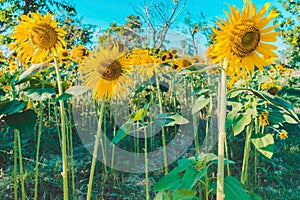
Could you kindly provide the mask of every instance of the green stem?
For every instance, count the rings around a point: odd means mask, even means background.
[[[258,180],[257,176],[257,172],[258,158],[258,152],[256,148],[255,147],[254,156],[254,186],[258,186],[257,181],[258,183],[257,179]]]
[[[227,141],[225,138],[225,155],[227,160],[229,160],[228,148]],[[227,176],[231,176],[230,166],[231,165],[227,164]]]
[[[38,198],[38,181],[39,165],[39,156],[40,144],[40,140],[42,128],[43,112],[43,105],[44,104],[40,103],[39,114],[39,119],[38,130],[37,141],[36,158],[35,174],[35,178],[34,195],[34,200],[37,200]]]
[[[73,200],[77,199],[76,198],[75,180],[75,175],[74,162],[73,145],[73,136],[72,123],[71,106],[68,106],[69,120],[68,120],[70,124],[69,125],[69,134],[70,140],[69,138],[70,144],[70,156],[71,172],[72,189],[72,194]]]
[[[222,69],[221,72],[221,78],[219,88],[219,127],[218,125],[219,130],[218,137],[218,163],[217,182],[217,200],[223,200],[224,198],[224,147],[226,136],[225,128],[226,110],[226,73],[224,69]],[[224,61],[224,66],[226,66],[226,64]]]
[[[63,100],[59,100],[60,107],[61,127],[61,134],[62,146],[61,144],[62,152],[63,170],[62,174],[63,180],[63,192],[64,200],[68,200],[69,199],[68,190],[68,172],[67,153],[67,142],[65,124],[66,126],[65,117],[65,111],[64,102]],[[57,82],[59,95],[63,95],[62,81],[60,76],[60,72],[58,64],[57,57],[54,57],[55,68],[57,77]]]
[[[206,200],[209,200],[209,178],[207,172],[205,174],[205,196]]]
[[[168,174],[168,169],[167,154],[166,145],[165,130],[163,125],[161,128],[162,138],[163,152],[164,164],[164,168],[165,174]],[[162,99],[160,90],[159,86],[159,82],[157,74],[155,74],[157,90],[158,99],[159,99],[160,114],[163,114],[162,103]]]
[[[94,151],[93,152],[92,163],[90,173],[88,188],[87,197],[86,199],[89,200],[91,199],[91,195],[93,182],[94,172],[97,158],[98,152],[99,141],[100,141],[102,137],[101,133],[103,117],[103,113],[105,105],[104,106],[105,102],[103,99],[102,102],[100,110],[100,114],[99,118],[98,125],[97,133],[95,139]],[[105,162],[105,155],[103,155],[103,158]],[[105,168],[106,170],[106,166],[104,162]],[[104,153],[103,150],[102,148],[102,153]],[[101,143],[102,147],[103,149],[103,145]]]
[[[195,148],[196,154],[200,154],[200,147],[199,143],[198,130],[198,126],[197,121],[198,113],[194,113],[192,116],[193,124],[194,138]],[[195,103],[194,98],[192,95],[192,100],[193,104]],[[190,89],[193,90],[193,88]]]
[[[196,154],[200,154],[200,147],[199,143],[198,130],[197,117],[198,117],[197,115],[199,114],[195,113],[193,115],[193,124],[194,134],[194,138],[195,146]]]
[[[251,121],[249,126],[247,126],[246,132],[246,136],[245,143],[244,152],[242,168],[241,179],[241,183],[244,185],[246,185],[248,172],[248,164],[251,147],[251,145],[250,141],[252,133],[253,125],[253,121]]]
[[[111,164],[111,168],[114,169],[114,164],[115,150],[115,146],[116,145],[112,144],[112,153]],[[116,132],[117,128],[117,123],[114,119],[113,137],[114,136],[115,137],[117,130]]]
[[[21,143],[19,130],[15,129],[17,135],[19,155],[19,160],[20,176],[21,188],[22,200],[25,200],[26,195],[25,192],[25,185],[24,181],[23,168],[22,156]]]
[[[145,162],[145,174],[146,190],[146,200],[149,200],[150,199],[149,192],[149,178],[148,167],[148,163],[147,150],[148,152],[147,145],[147,133],[145,124],[143,122],[144,130],[144,150],[145,154],[144,152]]]
[[[14,187],[14,199],[17,200],[18,200],[17,182],[17,132],[18,131],[14,130],[14,167],[13,171]]]

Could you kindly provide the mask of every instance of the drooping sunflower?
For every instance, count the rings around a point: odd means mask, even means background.
[[[57,21],[51,19],[51,16],[48,12],[44,17],[39,13],[33,13],[31,12],[26,15],[22,15],[19,20],[19,24],[15,28],[13,35],[15,39],[16,50],[21,59],[25,63],[29,62],[35,63],[47,60],[49,56],[55,56],[57,50],[58,52],[66,46],[66,43],[63,38],[66,33],[64,30],[64,27],[59,28]]]
[[[214,61],[219,62],[226,59],[228,64],[226,67],[229,77],[236,74],[241,75],[245,78],[248,72],[254,72],[254,65],[261,69],[269,63],[271,59],[266,59],[262,56],[266,56],[275,58],[278,56],[271,50],[275,50],[278,48],[268,42],[275,42],[279,32],[271,32],[278,26],[275,25],[267,27],[267,26],[271,20],[279,15],[278,11],[272,10],[264,17],[271,3],[267,3],[257,12],[254,4],[250,1],[245,1],[242,11],[237,8],[230,6],[230,11],[231,15],[226,12],[228,20],[226,21],[220,19],[217,23],[219,27],[214,29],[214,33],[216,34],[216,43],[214,46],[213,55],[215,56]]]
[[[265,126],[269,125],[268,114],[268,112],[266,111],[262,111],[260,115],[258,116],[259,120],[259,122],[260,126],[266,127]]]
[[[132,68],[131,61],[126,52],[127,50],[121,45],[116,44],[111,47],[105,48],[99,45],[99,49],[89,54],[89,57],[82,62],[79,67],[79,71],[83,80],[83,84],[92,88],[92,93],[93,97],[100,100],[104,98],[108,99],[112,97],[121,97],[125,95],[128,91],[128,86],[132,85],[132,80],[128,73]]]
[[[133,49],[131,53],[132,60],[132,64],[137,67],[137,74],[141,75],[142,78],[147,80],[147,79],[151,78],[154,74],[159,72],[160,70],[160,63],[162,62],[158,55],[153,55],[149,50],[143,49]]]

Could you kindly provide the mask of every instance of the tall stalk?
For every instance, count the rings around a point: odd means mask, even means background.
[[[87,197],[86,199],[89,200],[91,199],[91,195],[93,182],[94,174],[95,167],[98,153],[99,141],[101,140],[102,136],[101,132],[102,126],[103,117],[103,113],[105,105],[105,100],[102,100],[101,105],[98,123],[97,133],[95,139],[94,151],[93,152],[92,163],[90,173],[88,188]],[[105,157],[102,158],[105,160]],[[101,144],[102,146],[103,148],[103,144]],[[103,150],[102,152],[104,153]]]
[[[72,189],[72,199],[75,200],[76,198],[75,180],[75,174],[74,163],[73,146],[73,134],[72,123],[71,106],[68,106],[68,110],[69,116],[68,115],[69,127],[69,138],[70,146],[69,144],[70,151],[69,149],[70,155],[71,172]]]
[[[64,102],[63,100],[59,100],[60,109],[61,127],[61,134],[62,146],[61,144],[62,152],[63,170],[62,174],[63,180],[63,192],[64,200],[68,200],[69,199],[68,190],[68,173],[67,154],[67,145],[66,130],[65,111]],[[60,72],[58,64],[57,58],[55,55],[54,59],[55,67],[56,72],[58,89],[59,95],[63,95],[62,81],[60,76]]]
[[[168,174],[168,170],[167,155],[166,142],[165,133],[165,129],[163,125],[161,128],[162,138],[163,152],[164,166],[164,170],[165,174]],[[155,74],[157,90],[158,99],[159,99],[160,114],[163,114],[162,100],[160,88],[159,86],[159,82],[157,74]]]
[[[38,131],[37,140],[36,155],[36,159],[35,174],[35,178],[34,195],[34,200],[37,200],[38,198],[38,181],[39,165],[39,156],[40,144],[40,140],[42,128],[43,112],[43,105],[40,101],[39,108],[39,118]]]
[[[246,130],[246,137],[245,141],[244,154],[242,168],[241,179],[241,183],[244,185],[246,185],[248,176],[248,168],[249,158],[251,147],[251,138],[253,127],[253,120],[252,120]]]
[[[194,140],[195,150],[196,154],[200,154],[200,147],[199,143],[198,130],[198,122],[197,117],[198,119],[198,113],[194,113],[192,116],[193,129],[194,135]],[[194,98],[192,95],[192,100],[191,100],[194,106],[195,100],[194,102]],[[193,88],[190,89],[193,90]]]
[[[18,131],[14,130],[14,167],[13,171],[14,187],[14,200],[18,200],[17,182],[17,132]]]
[[[218,162],[217,183],[217,200],[223,200],[224,198],[224,148],[226,136],[225,128],[226,110],[226,74],[225,69],[221,69],[221,78],[219,86],[219,113],[218,130],[219,128],[218,135]],[[224,66],[226,66],[226,61],[224,61]]]
[[[20,134],[19,130],[15,129],[17,138],[18,143],[19,163],[20,174],[21,190],[21,194],[22,200],[25,200],[26,195],[25,190],[24,176],[23,171],[22,153],[21,146]]]
[[[148,150],[147,145],[147,134],[146,127],[144,122],[143,120],[144,134],[144,150],[145,166],[145,174],[146,190],[146,200],[149,200],[150,199],[149,190],[149,179],[148,164],[148,158],[147,154]]]

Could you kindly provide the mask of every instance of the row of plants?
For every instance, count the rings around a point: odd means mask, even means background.
[[[98,44],[92,49],[79,45],[74,46],[65,40],[67,26],[62,26],[48,13],[44,15],[38,12],[31,12],[21,16],[12,31],[12,42],[8,45],[11,52],[10,56],[1,55],[0,101],[1,132],[8,145],[3,145],[3,163],[12,162],[11,168],[1,164],[4,169],[3,178],[9,187],[0,189],[5,192],[3,198],[66,199],[209,199],[259,199],[262,192],[258,187],[263,181],[258,177],[263,173],[260,169],[272,158],[276,144],[288,138],[293,127],[299,128],[299,119],[292,105],[278,96],[284,88],[290,87],[293,70],[276,59],[275,46],[269,42],[275,42],[279,33],[273,31],[278,25],[267,26],[279,13],[272,8],[269,12],[270,3],[266,3],[259,11],[251,1],[246,1],[242,10],[231,5],[227,20],[217,20],[217,27],[213,31],[212,42],[204,59],[199,55],[183,55],[181,50],[171,49],[126,46],[120,41]],[[140,174],[133,179],[134,187],[125,181],[130,179],[128,172]],[[136,192],[122,194],[123,187]],[[173,6],[178,7],[179,2],[175,1]],[[12,155],[14,159],[9,159],[7,155]],[[144,194],[138,192],[142,187]]]

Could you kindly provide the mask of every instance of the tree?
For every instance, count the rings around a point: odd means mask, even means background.
[[[146,44],[146,40],[145,35],[142,28],[143,25],[141,21],[139,16],[132,15],[128,15],[126,18],[125,24],[124,25],[120,25],[115,22],[114,22],[109,25],[110,27],[102,31],[98,38],[98,42],[103,46],[107,46],[112,44],[114,42],[118,42],[122,43],[129,48],[137,47],[139,48],[148,46]]]
[[[287,63],[295,67],[295,68],[299,68],[300,62],[300,26],[299,22],[300,18],[300,1],[296,0],[278,0],[282,5],[287,12],[289,14],[281,13],[279,21],[279,29],[281,33],[283,40],[285,44],[288,44],[288,48],[285,50],[284,55]]]
[[[135,12],[140,16],[143,21],[143,24],[145,24],[145,28],[150,31],[150,35],[151,41],[147,44],[153,48],[160,49],[163,45],[163,43],[169,30],[175,21],[185,8],[186,1],[180,0],[172,0],[172,2],[168,1],[159,1],[150,3],[146,0],[144,0],[144,8],[140,7],[141,12],[134,8]]]
[[[209,24],[203,13],[200,13],[200,15],[194,15],[188,12],[186,13],[187,17],[184,18],[184,23],[187,27],[186,26],[187,30],[183,30],[183,31],[186,35],[188,33],[190,36],[191,44],[191,48],[193,52],[191,52],[191,54],[198,55],[199,53],[198,51],[200,42],[197,38],[201,35],[205,36],[205,37],[209,44],[210,38],[211,33],[212,35],[212,30],[209,26]],[[188,45],[187,44],[185,48],[186,48],[190,49]]]

